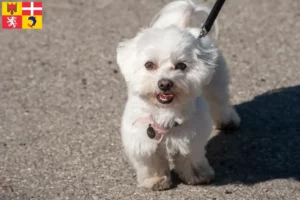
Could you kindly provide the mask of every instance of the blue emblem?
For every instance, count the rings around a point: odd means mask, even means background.
[[[27,19],[33,22],[32,23],[31,26],[29,23],[28,26],[32,28],[34,25],[35,27],[36,22],[37,22],[35,17],[33,16],[31,16]]]

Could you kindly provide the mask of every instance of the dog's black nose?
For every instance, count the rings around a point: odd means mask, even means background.
[[[167,91],[171,89],[173,86],[173,81],[172,81],[168,79],[162,79],[158,81],[158,85],[159,89],[163,91]]]

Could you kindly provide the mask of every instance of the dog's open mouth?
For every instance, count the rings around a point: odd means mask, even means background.
[[[168,104],[172,102],[174,98],[174,95],[170,92],[162,92],[164,93],[160,93],[157,95],[157,99],[160,103],[164,104]]]

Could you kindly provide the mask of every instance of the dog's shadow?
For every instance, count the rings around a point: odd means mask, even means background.
[[[211,166],[215,169],[216,175],[215,180],[212,184],[220,185],[236,183],[249,184],[253,184],[269,180],[281,178],[292,178],[300,182],[300,86],[295,86],[271,91],[258,96],[252,100],[236,106],[237,111],[242,119],[241,128],[235,133],[220,133],[211,139],[207,146],[207,156]]]

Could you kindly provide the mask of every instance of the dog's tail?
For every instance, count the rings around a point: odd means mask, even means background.
[[[191,18],[195,15],[199,16],[198,21],[199,19],[201,23],[198,28],[200,29],[200,26],[202,26],[206,19],[204,19],[200,17],[200,13],[203,12],[207,15],[210,13],[210,9],[208,7],[201,5],[197,5],[195,1],[196,0],[177,0],[179,1],[175,1],[168,4],[155,16],[151,22],[150,26],[152,27],[159,28],[165,28],[170,26],[175,25],[181,29],[183,30],[189,27],[190,25]],[[217,20],[216,22],[215,20],[215,25],[214,25],[216,37],[217,38],[219,33]]]

